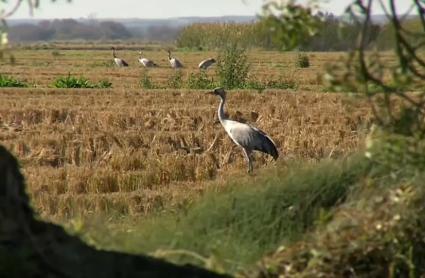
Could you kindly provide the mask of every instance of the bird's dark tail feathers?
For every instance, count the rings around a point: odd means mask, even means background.
[[[262,143],[260,148],[258,149],[257,150],[268,154],[272,156],[274,160],[278,160],[277,159],[279,156],[279,154],[275,144],[272,140],[271,138],[264,134],[261,134],[264,136],[264,140],[262,140]]]

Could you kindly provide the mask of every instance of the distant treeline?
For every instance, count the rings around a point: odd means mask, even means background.
[[[253,20],[249,23],[196,23],[188,25],[179,24],[143,22],[136,24],[127,24],[115,21],[82,20],[66,19],[41,21],[35,24],[27,23],[10,26],[9,38],[13,42],[26,42],[64,40],[85,40],[89,41],[102,40],[140,40],[152,42],[165,42],[169,43],[176,42],[177,47],[195,49],[217,49],[230,42],[237,42],[240,46],[248,48],[252,47],[273,50],[284,50],[284,43],[279,40],[279,36],[269,23],[266,18]],[[352,49],[356,45],[357,35],[362,27],[354,22],[336,17],[331,14],[321,14],[317,34],[307,39],[298,48],[303,51],[344,51]],[[393,28],[388,24],[376,24],[369,27],[368,38],[371,48],[375,46],[381,50],[385,50],[393,45]],[[403,22],[405,28],[413,33],[420,30],[422,25],[419,19],[411,18]],[[419,35],[408,39],[416,40]]]
[[[33,24],[23,24],[10,27],[10,40],[14,42],[42,41],[57,40],[71,40],[80,39],[84,40],[119,39],[127,39],[133,36],[123,24],[112,21],[92,21],[85,23],[72,19],[46,20],[42,21],[35,25]]]
[[[185,27],[180,34],[177,40],[177,47],[212,49],[218,48],[227,43],[236,42],[243,47],[257,47],[267,49],[273,49],[284,50],[284,44],[278,39],[265,18],[254,23],[246,24],[195,24]],[[318,27],[319,31],[316,35],[304,41],[300,47],[301,50],[308,51],[341,51],[348,50],[355,46],[356,39],[361,27],[359,24],[344,21],[330,14],[323,15]],[[378,25],[374,25],[370,28],[368,41],[376,41],[383,26]]]

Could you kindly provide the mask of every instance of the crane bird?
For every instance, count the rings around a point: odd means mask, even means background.
[[[128,67],[128,63],[122,59],[117,57],[116,55],[116,51],[115,47],[112,47],[112,52],[115,64],[119,67]]]
[[[171,67],[175,69],[183,68],[183,64],[177,59],[176,58],[171,56],[171,52],[172,51],[168,50],[168,57]]]
[[[225,115],[224,111],[224,107],[226,99],[226,91],[222,88],[217,88],[209,93],[220,97],[221,101],[218,110],[218,117],[220,122],[229,136],[233,141],[234,143],[242,148],[244,155],[248,163],[248,173],[252,173],[253,169],[252,159],[251,154],[255,150],[271,155],[275,161],[279,155],[275,144],[271,138],[264,132],[251,125],[228,119]]]
[[[152,67],[157,67],[158,65],[151,60],[148,59],[143,57],[142,52],[142,50],[139,51],[140,56],[139,61],[143,66],[147,68]]]
[[[209,58],[207,59],[206,59],[200,62],[199,67],[198,65],[199,69],[203,69],[205,70],[207,69],[217,61],[213,58]]]

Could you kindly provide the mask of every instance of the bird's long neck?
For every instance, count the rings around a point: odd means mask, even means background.
[[[171,60],[172,59],[171,54],[169,51],[168,55],[168,59]]]
[[[113,58],[117,58],[116,57],[115,49],[112,50]]]
[[[226,120],[226,115],[225,117],[224,109],[225,101],[226,101],[225,97],[220,96],[221,101],[219,105],[218,112],[218,117],[221,123],[223,123],[224,120]]]

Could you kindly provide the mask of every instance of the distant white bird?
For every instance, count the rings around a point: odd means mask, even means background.
[[[112,47],[112,52],[115,64],[119,67],[128,67],[128,63],[122,59],[117,57],[116,58],[115,47]]]
[[[183,68],[183,64],[177,59],[176,58],[171,56],[171,52],[172,51],[168,50],[168,57],[171,67],[175,69]]]
[[[217,61],[213,58],[209,58],[207,59],[206,59],[200,62],[199,67],[198,65],[199,69],[203,69],[205,70],[207,69]]]
[[[157,67],[158,65],[151,60],[147,59],[148,58],[143,57],[142,52],[141,50],[139,53],[140,54],[140,58],[138,59],[141,64],[145,67],[149,68],[150,67]]]
[[[224,107],[226,99],[226,91],[222,88],[217,88],[208,94],[218,95],[221,100],[218,110],[218,117],[220,122],[224,128],[227,133],[236,145],[241,146],[243,150],[244,155],[248,163],[248,173],[252,173],[253,169],[252,160],[252,151],[256,150],[261,152],[266,153],[272,156],[275,161],[279,155],[275,144],[272,139],[268,136],[262,131],[248,124],[243,123],[226,118],[224,111]]]

